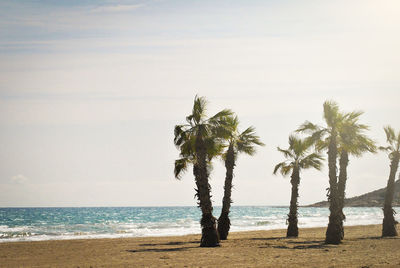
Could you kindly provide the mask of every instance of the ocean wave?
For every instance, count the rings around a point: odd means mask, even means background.
[[[175,207],[173,208],[90,208],[26,209],[22,210],[16,209],[0,209],[0,211],[4,217],[0,218],[0,242],[25,241],[54,240],[100,238],[141,237],[154,236],[170,236],[192,234],[201,234],[200,222],[201,214],[200,209],[193,207]],[[231,223],[231,231],[269,230],[287,228],[286,223],[288,208],[266,207],[233,207],[230,215]],[[381,208],[345,208],[346,220],[345,225],[355,225],[380,224],[383,216]],[[327,225],[329,213],[328,208],[299,208],[299,224],[300,228],[311,227],[322,227]]]
[[[272,223],[269,221],[258,221],[260,222],[256,222],[257,227],[258,226],[262,226],[269,225]]]
[[[3,233],[14,232],[12,233],[17,232],[21,232],[25,231],[30,228],[26,226],[10,227],[6,225],[0,225],[0,232]]]

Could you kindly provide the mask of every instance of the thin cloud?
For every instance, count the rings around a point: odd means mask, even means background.
[[[138,4],[134,5],[116,5],[100,6],[96,8],[91,10],[91,12],[96,13],[106,13],[125,12],[135,10],[144,6],[143,4]]]
[[[11,178],[11,182],[17,184],[23,184],[27,182],[28,180],[28,178],[23,175],[19,174],[20,175],[16,175]]]

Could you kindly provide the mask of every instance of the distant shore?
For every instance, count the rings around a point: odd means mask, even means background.
[[[285,239],[285,230],[252,231],[231,233],[228,240],[221,242],[221,247],[215,248],[199,248],[200,235],[106,239],[62,240],[27,242],[0,243],[0,267],[64,267],[108,267],[112,266],[147,267],[230,267],[234,266],[253,267],[279,267],[283,266],[298,267],[345,267],[400,266],[400,238],[380,238],[381,230],[381,225],[368,225],[364,226],[350,226],[345,228],[345,238],[342,245],[324,245],[325,228],[311,228],[301,229],[299,239]]]

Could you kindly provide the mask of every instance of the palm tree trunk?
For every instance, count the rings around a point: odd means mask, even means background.
[[[395,212],[392,207],[392,203],[394,194],[395,180],[395,176],[398,168],[399,160],[399,156],[395,156],[391,162],[390,169],[390,173],[386,190],[384,208],[383,207],[384,214],[382,234],[382,237],[390,237],[397,236],[397,232],[396,227],[397,222],[395,221],[394,216]]]
[[[218,220],[218,230],[219,236],[221,240],[226,240],[229,233],[230,226],[230,222],[229,215],[231,203],[232,203],[231,198],[232,184],[233,174],[233,170],[235,166],[235,157],[234,153],[233,144],[231,144],[228,149],[225,162],[226,172],[225,184],[224,189],[223,205],[222,207],[221,214]]]
[[[199,205],[202,211],[202,217],[201,222],[202,230],[201,247],[214,247],[219,246],[219,239],[218,234],[216,228],[216,218],[212,214],[213,209],[212,206],[210,192],[211,187],[208,181],[208,177],[209,175],[207,167],[207,154],[205,145],[202,138],[199,134],[196,139],[196,151],[197,157],[196,170],[194,170],[197,188],[197,196],[199,201]]]
[[[339,165],[339,176],[338,185],[339,203],[339,207],[341,219],[341,239],[345,238],[344,237],[344,230],[343,223],[345,219],[345,216],[343,211],[344,207],[345,191],[347,179],[347,167],[349,162],[348,153],[347,151],[343,150],[342,151],[340,156]]]
[[[293,170],[291,177],[291,182],[292,188],[290,206],[290,210],[288,216],[288,222],[287,237],[298,237],[298,214],[297,216],[298,208],[298,189],[300,181],[299,170],[297,167],[294,167]]]
[[[337,155],[336,134],[331,134],[328,152],[329,179],[329,187],[328,200],[330,204],[329,208],[330,212],[328,227],[326,233],[326,237],[325,242],[328,244],[339,244],[341,241],[341,232],[342,234],[341,225],[341,216],[340,216],[338,192],[337,180],[336,161]]]

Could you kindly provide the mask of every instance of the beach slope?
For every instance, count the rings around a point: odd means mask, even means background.
[[[0,267],[135,267],[279,267],[379,267],[400,267],[400,238],[380,238],[381,230],[381,225],[369,225],[367,226],[354,226],[345,228],[346,235],[342,245],[324,245],[325,228],[314,228],[300,229],[300,237],[296,239],[285,239],[285,230],[257,231],[231,233],[228,241],[222,241],[220,248],[199,248],[200,235],[192,235],[172,237],[155,237],[107,239],[68,240],[48,241],[0,243]]]

